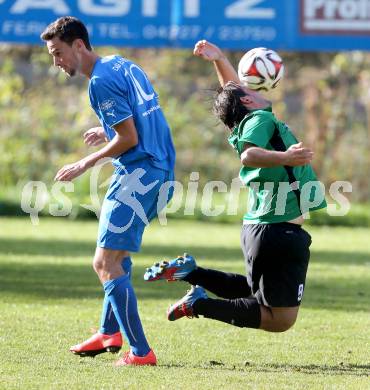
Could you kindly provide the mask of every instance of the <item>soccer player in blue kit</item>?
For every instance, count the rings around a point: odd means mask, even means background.
[[[175,152],[169,128],[158,101],[158,97],[147,77],[141,68],[125,58],[115,55],[101,58],[91,48],[87,29],[81,21],[73,17],[67,16],[58,19],[49,25],[41,35],[56,66],[70,76],[80,73],[89,79],[89,94],[91,105],[103,126],[94,128],[85,133],[85,142],[89,145],[97,145],[109,141],[101,149],[74,163],[66,165],[57,172],[55,179],[61,181],[70,181],[79,176],[102,159],[111,157],[115,170],[110,186],[105,197],[100,217],[97,244],[93,266],[103,286],[105,294],[99,332],[81,344],[71,347],[72,352],[81,356],[93,356],[105,352],[117,352],[122,346],[121,331],[131,348],[116,362],[116,366],[129,365],[156,365],[156,357],[146,339],[139,316],[135,293],[131,283],[131,263],[130,252],[140,251],[142,235],[146,225],[168,201],[172,195],[171,189],[167,184],[174,179]],[[165,199],[159,195],[165,193]]]

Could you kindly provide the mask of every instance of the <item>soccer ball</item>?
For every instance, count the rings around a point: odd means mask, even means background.
[[[284,66],[281,57],[273,50],[265,48],[256,48],[247,52],[241,59],[238,66],[238,76],[242,83],[249,88],[255,90],[263,90],[267,91],[276,87],[278,83],[283,76],[284,72]]]

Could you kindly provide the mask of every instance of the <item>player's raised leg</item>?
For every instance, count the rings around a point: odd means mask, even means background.
[[[198,286],[192,286],[191,290],[182,298],[174,304],[170,306],[167,312],[168,320],[173,321],[177,320],[183,317],[193,318],[201,315],[208,319],[212,319],[227,323],[239,327],[262,329],[271,332],[284,332],[294,325],[298,314],[299,306],[295,307],[268,307],[260,304],[255,297],[232,299],[228,300],[224,299],[213,299],[208,297],[204,289]]]
[[[193,256],[186,254],[169,261],[163,261],[156,263],[151,267],[147,269],[144,275],[144,280],[149,281],[163,280],[172,281],[185,281],[191,284],[200,286],[211,292],[219,297],[230,299],[248,297],[252,294],[251,289],[247,281],[246,276],[238,274],[224,272],[216,270],[203,268],[198,266]]]

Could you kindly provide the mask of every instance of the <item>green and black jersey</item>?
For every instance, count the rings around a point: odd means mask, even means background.
[[[292,171],[297,182],[301,193],[299,203],[296,193],[292,190],[287,169],[283,166],[264,168],[258,168],[243,166],[240,171],[240,177],[242,181],[249,189],[248,211],[244,217],[244,223],[254,224],[259,223],[270,223],[285,222],[296,218],[306,212],[326,207],[325,196],[323,186],[319,183],[311,165],[294,167]],[[276,128],[286,149],[298,142],[293,134],[286,124],[276,119],[270,107],[265,109],[254,111],[245,117],[239,125],[231,133],[228,140],[231,145],[237,152],[240,158],[246,142],[268,150],[275,150],[270,143]]]

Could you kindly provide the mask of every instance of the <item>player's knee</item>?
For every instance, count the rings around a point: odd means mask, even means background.
[[[298,311],[285,311],[287,312],[278,313],[281,314],[275,317],[275,322],[276,332],[284,332],[292,328],[296,321],[297,317]]]
[[[102,272],[106,270],[107,266],[106,262],[104,258],[100,256],[95,256],[93,262],[93,268],[98,275]]]
[[[267,331],[272,332],[284,332],[292,328],[296,321],[298,313],[298,308],[271,308],[271,309],[263,311],[261,328]]]
[[[122,267],[122,261],[129,252],[125,251],[117,250],[107,250],[97,249],[93,261],[93,268],[102,282],[109,280],[114,279],[125,273],[124,269]]]
[[[276,323],[274,329],[275,327],[274,332],[284,332],[292,328],[296,321],[296,318],[283,318],[285,319],[281,319]]]

